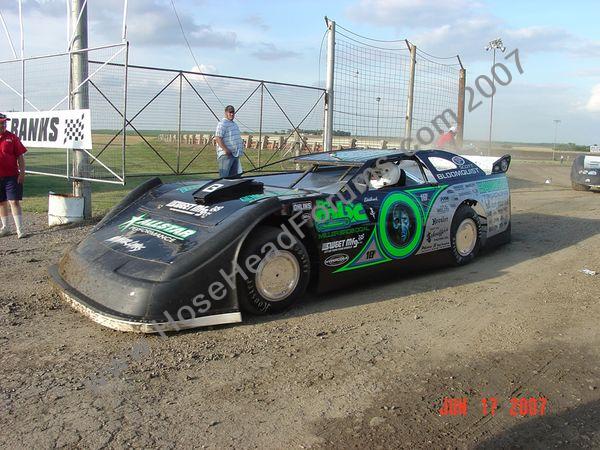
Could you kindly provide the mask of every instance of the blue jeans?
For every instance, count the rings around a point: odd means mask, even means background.
[[[241,165],[240,158],[227,155],[223,155],[217,158],[218,164],[220,177],[229,177],[236,176],[242,173],[242,169]]]

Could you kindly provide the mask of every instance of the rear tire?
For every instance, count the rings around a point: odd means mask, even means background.
[[[591,187],[586,185],[577,183],[573,181],[572,182],[572,188],[576,191],[588,191],[592,188]]]
[[[480,250],[482,238],[482,227],[479,215],[469,206],[462,204],[457,210],[453,218],[451,228],[451,252],[456,265],[463,265],[472,261]]]
[[[246,312],[257,315],[275,314],[284,311],[296,303],[305,294],[310,278],[310,262],[308,253],[304,245],[296,237],[292,243],[290,236],[279,228],[265,226],[257,228],[247,239],[239,258],[239,264],[245,271],[246,277],[238,276],[237,284],[240,307]],[[248,268],[246,262],[253,260],[252,269]],[[261,258],[259,263],[256,258]]]

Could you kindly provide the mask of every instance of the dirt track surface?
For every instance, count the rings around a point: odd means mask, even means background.
[[[266,319],[250,318],[244,324],[175,334],[165,338],[121,333],[102,328],[61,303],[48,284],[47,268],[71,245],[82,239],[91,227],[46,230],[43,216],[27,216],[35,235],[21,242],[13,236],[0,239],[0,446],[4,448],[208,447],[279,448],[338,448],[391,447],[420,448],[559,447],[586,448],[600,447],[600,275],[588,276],[579,271],[584,268],[600,271],[600,194],[576,192],[569,188],[568,167],[513,163],[511,170],[513,243],[483,255],[471,265],[410,276],[306,300],[303,305],[283,315]],[[513,417],[510,413],[511,397],[544,397],[548,400],[545,416]],[[440,416],[443,397],[468,397],[467,416]],[[496,397],[500,406],[494,415],[482,416],[481,398]]]

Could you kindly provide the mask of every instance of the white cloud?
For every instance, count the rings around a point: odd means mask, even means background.
[[[511,28],[501,19],[490,12],[482,3],[472,0],[359,0],[355,5],[348,8],[347,13],[348,17],[355,20],[381,26],[387,26],[401,31],[403,35],[426,51],[441,56],[460,54],[464,60],[480,60],[488,57],[483,50],[487,42],[500,36],[508,48],[519,48],[523,53],[546,52],[556,52],[567,53],[572,56],[600,56],[600,42],[577,36],[563,28],[537,25],[519,28]]]
[[[253,27],[259,28],[260,30],[264,31],[268,31],[271,27],[265,22],[263,18],[257,15],[250,15],[243,20],[243,22]]]
[[[198,72],[206,74],[217,74],[218,72],[216,66],[209,64],[200,64],[200,66],[193,66],[191,70],[190,71],[194,72]]]
[[[377,25],[383,25],[406,28],[409,22],[411,28],[440,25],[451,23],[471,14],[480,7],[480,3],[472,0],[447,0],[443,1],[435,0],[360,0],[357,4],[349,7],[347,13],[350,18],[371,23]]]
[[[264,60],[277,60],[296,57],[300,55],[298,52],[293,51],[279,48],[272,43],[261,43],[258,48],[251,53],[251,55],[259,59]]]
[[[585,110],[592,112],[600,112],[600,84],[596,84],[592,89],[591,95],[588,101],[585,106]]]

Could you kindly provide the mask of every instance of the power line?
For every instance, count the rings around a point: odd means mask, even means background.
[[[170,0],[181,31],[186,44],[191,55],[195,63],[199,73],[201,74],[209,89],[222,106],[225,107],[224,103],[221,100],[217,95],[212,88],[210,84],[204,75],[200,70],[200,65],[197,60],[194,54],[190,44],[187,37],[175,5],[174,0]]]
[[[390,43],[397,43],[401,42],[404,43],[406,39],[394,40],[383,40],[367,37],[354,32],[350,30],[345,28],[337,23],[336,22],[336,27],[338,27],[354,35],[363,39],[370,40],[375,42]]]
[[[328,30],[326,30],[324,34],[321,42],[319,54],[318,71],[318,82],[319,88],[321,85],[321,61],[323,46],[324,40],[325,42],[325,37],[327,36]]]

